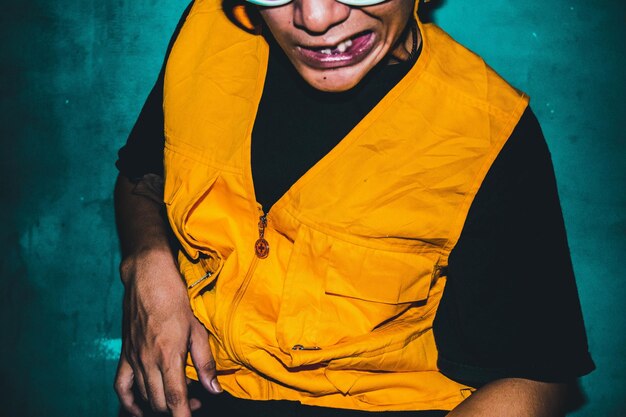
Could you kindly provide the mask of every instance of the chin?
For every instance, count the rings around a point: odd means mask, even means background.
[[[326,92],[343,92],[351,89],[357,85],[364,77],[368,72],[358,68],[347,67],[324,70],[311,69],[306,67],[297,69],[303,79],[315,89]]]

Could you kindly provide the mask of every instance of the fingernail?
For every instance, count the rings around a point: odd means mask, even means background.
[[[220,393],[222,392],[222,389],[217,379],[218,378],[213,378],[210,383],[211,387],[215,393]]]

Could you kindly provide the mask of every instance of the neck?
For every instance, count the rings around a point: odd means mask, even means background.
[[[395,64],[409,61],[415,58],[415,55],[421,46],[422,38],[415,20],[410,20],[396,44],[389,56],[388,64]]]

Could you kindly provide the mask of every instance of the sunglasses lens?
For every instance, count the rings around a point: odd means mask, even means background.
[[[389,0],[337,0],[344,4],[358,7],[363,6],[367,6],[382,3]],[[258,5],[262,6],[269,7],[281,6],[288,3],[293,0],[247,0],[247,2]]]
[[[261,6],[270,7],[280,6],[288,3],[292,0],[247,0],[247,2],[257,5]]]
[[[363,6],[375,5],[376,4],[382,3],[389,0],[337,0],[345,4],[358,7]]]

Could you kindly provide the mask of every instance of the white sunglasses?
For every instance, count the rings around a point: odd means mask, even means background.
[[[389,0],[336,0],[344,4],[357,7],[373,5],[377,4],[382,3]],[[293,0],[245,0],[248,2],[257,5],[268,7],[272,7],[281,6],[287,4]]]

